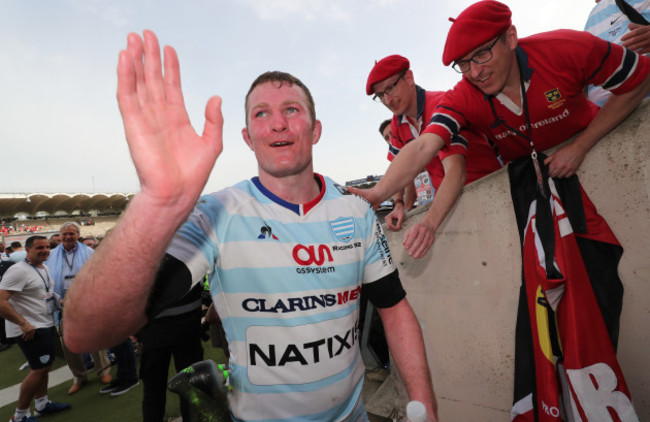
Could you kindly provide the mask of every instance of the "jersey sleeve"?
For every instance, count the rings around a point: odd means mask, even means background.
[[[200,199],[198,204],[185,222],[176,233],[166,252],[186,265],[189,271],[193,282],[202,281],[206,273],[213,272],[215,263],[218,257],[216,223],[223,211],[219,200],[213,196],[207,195]]]
[[[363,278],[363,284],[372,283],[384,277],[394,271],[396,268],[392,258],[387,240],[380,223],[377,218],[373,210],[367,204],[367,211],[365,216],[366,232],[366,243]]]
[[[587,56],[583,58],[584,62],[583,68],[586,82],[610,91],[616,95],[623,94],[632,90],[644,81],[650,71],[650,58],[638,54],[619,45],[605,41],[589,33],[575,31],[577,49],[587,52]]]
[[[404,298],[406,294],[399,279],[396,267],[393,261],[385,234],[380,223],[372,209],[368,205],[368,211],[366,215],[366,223],[370,231],[367,237],[368,246],[365,252],[365,265],[363,279],[363,288],[371,302],[380,308],[386,308],[394,305]]]
[[[463,112],[465,105],[463,100],[464,96],[463,92],[466,88],[463,80],[456,85],[453,90],[446,92],[439,102],[428,124],[422,133],[430,133],[440,136],[448,147],[445,154],[450,155],[459,153],[464,154],[467,149],[467,138],[462,134],[463,129],[467,127],[468,123]]]

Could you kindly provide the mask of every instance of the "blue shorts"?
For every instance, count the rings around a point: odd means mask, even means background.
[[[17,344],[18,344],[27,360],[31,369],[40,369],[51,366],[54,360],[55,354],[54,345],[54,341],[56,337],[56,332],[55,327],[50,327],[48,328],[40,328],[35,330],[35,334],[32,340],[26,342],[21,336],[13,338]]]

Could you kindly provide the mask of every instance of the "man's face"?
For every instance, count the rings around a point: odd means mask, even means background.
[[[298,175],[304,172],[313,173],[312,160],[312,146],[318,142],[321,132],[321,125],[320,121],[313,122],[309,114],[308,103],[304,92],[300,87],[283,82],[281,86],[276,82],[267,82],[256,86],[249,96],[248,105],[248,126],[241,131],[246,142],[256,155],[260,177],[270,176],[276,178]]]
[[[463,74],[463,77],[487,95],[495,95],[502,91],[511,77],[517,76],[513,74],[513,65],[516,66],[515,48],[517,43],[515,35],[505,33],[501,39],[496,42],[491,49],[492,53],[492,59],[482,64],[478,64],[474,62],[470,62],[470,70]],[[496,37],[478,47],[463,57],[459,60],[469,60],[478,52],[487,48],[492,45],[497,37]]]
[[[61,236],[59,234],[51,236],[51,240],[52,240],[58,244],[61,244]]]
[[[390,144],[391,132],[391,125],[387,125],[382,132],[382,135],[385,141],[389,144]]]
[[[36,239],[31,247],[26,247],[27,258],[32,264],[36,265],[40,265],[46,260],[47,260],[50,254],[50,250],[49,241],[46,239]]]
[[[79,234],[74,226],[66,226],[61,232],[61,237],[63,246],[66,250],[70,250],[75,247],[79,236]]]
[[[95,239],[90,239],[90,238],[88,239],[84,239],[83,244],[89,247],[94,249],[96,247],[97,243]]]
[[[391,76],[383,80],[372,85],[373,90],[375,94],[384,93],[382,103],[394,114],[399,115],[408,112],[416,101],[416,91],[415,93],[413,75],[410,70],[403,74],[399,73]]]

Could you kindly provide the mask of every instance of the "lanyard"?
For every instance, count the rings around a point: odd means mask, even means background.
[[[27,259],[25,259],[25,262],[29,264],[39,276],[43,282],[44,285],[47,293],[49,293],[49,287],[50,281],[49,274],[46,270],[47,282],[41,273],[36,266],[35,266]]]
[[[69,269],[69,272],[72,273],[73,271],[74,264],[77,251],[78,251],[78,247],[76,246],[75,246],[71,262],[69,261],[67,257],[68,254],[64,247],[61,248],[61,252],[63,255],[64,260]],[[62,264],[63,266],[63,262],[62,260]]]
[[[523,72],[519,64],[519,58],[517,57],[520,80],[520,86],[522,98],[522,103],[526,122],[526,132],[525,134],[509,125],[497,115],[492,96],[489,97],[489,102],[494,116],[497,123],[504,126],[516,135],[529,142],[531,150],[531,156],[536,174],[538,187],[541,193],[545,198],[547,197],[543,182],[541,170],[538,159],[538,155],[533,142],[532,131],[527,100],[527,94],[523,76]]]

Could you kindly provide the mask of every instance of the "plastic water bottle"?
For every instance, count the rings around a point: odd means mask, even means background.
[[[408,422],[427,422],[428,418],[426,410],[424,404],[418,401],[410,401],[406,407],[406,416]]]

